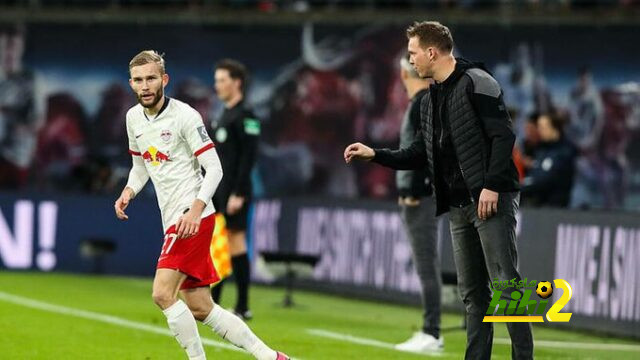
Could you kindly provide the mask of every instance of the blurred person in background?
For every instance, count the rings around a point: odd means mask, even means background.
[[[514,120],[514,130],[518,140],[524,137],[525,116],[535,110],[535,104],[534,87],[536,74],[532,62],[532,57],[530,47],[526,42],[522,42],[510,50],[509,61],[497,64],[494,70],[494,75],[497,81],[501,84],[504,94],[504,101],[508,107],[516,110],[519,117]]]
[[[538,45],[531,45],[526,42],[520,42],[516,47],[512,49],[509,62],[498,64],[495,68],[495,78],[502,85],[506,105],[511,109],[515,109],[517,117],[513,118],[517,142],[521,141],[526,136],[527,116],[532,113],[551,112],[554,108],[551,93],[542,72],[542,48]]]
[[[598,186],[593,185],[598,182],[597,178],[599,173],[600,153],[599,147],[603,130],[605,123],[604,108],[600,93],[593,80],[592,73],[588,67],[582,67],[578,72],[577,82],[571,91],[569,101],[569,109],[570,121],[567,127],[567,138],[577,147],[578,153],[574,187],[571,196],[570,204],[572,208],[583,208],[595,205],[599,196]]]
[[[424,97],[421,106],[422,136],[415,139],[409,147],[397,150],[371,148],[361,143],[350,144],[344,151],[344,159],[348,163],[354,160],[373,161],[381,165],[400,170],[419,169],[427,165],[433,177],[438,216],[448,211],[459,292],[466,308],[467,334],[466,359],[487,359],[491,358],[493,339],[493,324],[483,320],[491,302],[490,279],[514,279],[520,281],[516,243],[516,213],[519,207],[519,189],[518,174],[512,159],[515,136],[500,86],[481,64],[454,57],[452,52],[454,44],[450,30],[439,22],[425,21],[415,23],[407,29],[408,47],[411,63],[421,77],[432,77],[436,83],[430,87],[430,96]],[[533,340],[530,323],[506,323],[512,345],[512,359],[533,359]],[[513,291],[523,291],[512,286],[505,289],[501,297],[508,302]]]
[[[287,356],[271,349],[260,340],[243,321],[213,302],[210,294],[209,285],[220,279],[213,265],[209,250],[215,225],[213,205],[211,199],[224,173],[214,145],[207,133],[202,119],[198,112],[183,102],[165,96],[164,89],[169,81],[163,57],[154,50],[146,50],[137,54],[129,63],[130,85],[139,102],[126,113],[126,121],[132,165],[127,184],[113,206],[119,220],[128,220],[125,211],[129,204],[151,178],[156,190],[165,236],[153,283],[153,300],[166,317],[169,329],[191,360],[205,360],[206,356],[198,330],[196,320],[200,321],[224,339],[245,350],[259,360],[288,360]],[[201,168],[205,168],[206,174],[202,176]]]
[[[174,97],[186,103],[195,109],[202,117],[208,131],[211,132],[214,120],[212,115],[214,102],[214,95],[213,90],[199,79],[190,77],[180,82],[175,88]]]
[[[535,151],[535,155],[532,165],[523,181],[522,194],[524,203],[534,206],[567,207],[569,203],[575,170],[576,149],[566,138],[563,131],[566,121],[561,114],[556,113],[544,114],[538,117],[537,125],[540,141]]]
[[[638,120],[638,96],[630,96],[633,92],[633,85],[624,84],[602,91],[602,97],[604,105],[604,124],[598,147],[599,156],[595,174],[597,179],[597,205],[607,209],[623,207],[627,190],[630,166],[628,156],[629,145],[633,139],[634,133],[633,128]]]
[[[524,138],[514,147],[513,156],[514,162],[518,170],[520,182],[522,182],[529,170],[533,165],[533,160],[539,141],[539,136],[537,128],[537,120],[539,116],[538,112],[534,112],[525,119],[526,122],[524,126]],[[511,119],[516,119],[517,117],[512,115]]]
[[[281,195],[289,194],[296,189],[296,183],[303,183],[302,193],[319,193],[345,197],[352,196],[357,192],[356,179],[351,169],[336,169],[333,163],[335,158],[336,144],[343,144],[349,135],[353,134],[353,123],[358,111],[358,99],[354,94],[354,89],[360,87],[351,83],[336,69],[320,71],[308,66],[304,66],[290,75],[282,85],[277,88],[271,101],[270,132],[271,138],[267,140],[279,150],[293,146],[305,149],[296,153],[299,155],[307,152],[311,157],[301,156],[294,162],[281,162],[275,165],[279,172],[284,172],[296,162],[304,166],[295,170],[286,182],[285,191],[276,194]],[[283,187],[278,184],[272,184],[272,188]],[[311,172],[304,171],[305,167],[311,167]],[[304,165],[300,162],[312,160]],[[268,183],[274,179],[265,179]],[[336,128],[342,129],[337,133]]]
[[[444,341],[440,334],[441,312],[441,294],[442,282],[438,252],[437,239],[436,206],[426,164],[421,170],[401,170],[396,173],[396,183],[399,195],[398,201],[401,209],[401,214],[406,231],[411,244],[414,265],[417,271],[421,284],[423,312],[423,323],[421,331],[417,332],[408,340],[394,347],[399,350],[415,352],[426,352],[443,349]],[[421,136],[420,131],[420,104],[423,96],[428,96],[429,86],[433,83],[432,79],[422,79],[409,62],[407,57],[403,57],[400,62],[400,75],[410,101],[409,105],[404,114],[400,135],[400,148],[409,147],[416,138]]]
[[[134,104],[127,89],[119,82],[112,82],[102,90],[98,110],[95,115],[93,124],[88,130],[90,141],[87,169],[91,177],[91,181],[88,187],[90,192],[94,193],[115,194],[117,189],[126,183],[130,159],[129,154],[122,151],[123,147],[127,145],[127,138],[125,120],[127,110]]]
[[[101,91],[99,107],[95,117],[94,124],[91,128],[91,144],[93,148],[90,151],[92,155],[101,158],[108,160],[109,162],[121,164],[128,166],[129,157],[120,150],[127,144],[127,138],[125,122],[126,113],[129,108],[135,104],[132,101],[129,93],[123,85],[117,82],[113,82],[107,86]],[[118,119],[123,119],[120,121],[114,121]]]
[[[528,163],[527,168],[530,167],[530,163],[535,155],[535,151],[538,146],[540,139],[537,123],[540,116],[539,112],[532,112],[526,119],[524,134],[521,144],[522,149],[522,153],[524,157],[528,158],[527,163]]]
[[[39,132],[35,164],[35,174],[40,188],[47,189],[84,191],[89,186],[91,179],[86,167],[87,151],[87,135],[85,129],[87,116],[83,107],[75,97],[67,93],[58,93],[50,96],[47,100],[46,120]]]
[[[35,81],[33,73],[24,69],[22,64],[25,42],[24,29],[20,26],[0,26],[0,189],[15,189],[23,187],[27,182],[29,169],[32,163],[36,148],[37,140],[37,130],[40,122],[40,118],[37,100],[35,94]]]
[[[229,248],[232,268],[237,288],[237,300],[233,311],[244,320],[253,318],[249,306],[250,264],[247,252],[246,233],[249,209],[252,197],[252,189],[251,172],[256,160],[261,124],[245,101],[245,94],[248,82],[248,73],[244,65],[237,61],[229,59],[225,59],[217,63],[215,69],[215,89],[218,97],[224,104],[225,108],[213,131],[217,148],[222,160],[222,167],[225,175],[213,198],[214,206],[224,214],[228,231]],[[214,302],[219,303],[224,283],[224,279],[212,287],[211,292]]]
[[[286,161],[272,160],[274,176],[264,177],[266,191],[273,195],[289,195],[293,193],[324,194],[340,197],[366,197],[389,198],[394,195],[395,173],[389,169],[361,166],[335,167],[335,157],[341,155],[342,146],[354,138],[363,138],[379,147],[396,146],[403,112],[408,102],[397,69],[398,54],[406,52],[397,40],[397,30],[392,28],[366,27],[348,35],[343,32],[327,34],[323,29],[321,37],[313,25],[307,24],[303,27],[301,60],[290,64],[275,81],[276,85],[271,100],[269,121],[265,122],[264,137],[266,142],[275,148],[272,153],[282,150],[288,153]],[[277,179],[286,178],[286,183]],[[295,168],[296,163],[304,166]],[[298,159],[290,159],[297,154]]]

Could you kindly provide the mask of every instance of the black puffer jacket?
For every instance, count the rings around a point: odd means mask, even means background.
[[[498,83],[481,64],[472,63],[462,59],[457,59],[456,69],[445,82],[446,86],[439,88],[442,108],[434,109],[434,95],[423,97],[421,108],[422,137],[415,140],[410,147],[394,151],[387,149],[375,149],[374,162],[396,169],[419,169],[426,161],[434,180],[438,215],[448,211],[451,197],[450,190],[457,180],[445,178],[442,169],[450,168],[453,164],[460,170],[462,183],[469,196],[469,201],[477,202],[481,190],[485,188],[498,192],[510,192],[519,190],[517,171],[512,159],[512,152],[515,136],[511,128],[511,120],[504,104],[502,91]],[[447,129],[454,154],[447,154],[447,147],[439,148],[434,140],[434,120],[435,116],[440,116],[442,127]],[[444,167],[439,161],[449,161]],[[461,189],[454,188],[457,196]]]

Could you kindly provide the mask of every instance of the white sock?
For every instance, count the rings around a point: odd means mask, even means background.
[[[197,325],[195,319],[186,304],[183,301],[179,300],[178,301],[163,311],[166,317],[170,329],[181,346],[186,352],[190,360],[206,360],[206,357],[200,337],[198,333]]]
[[[212,328],[214,332],[235,345],[244,349],[250,353],[258,360],[275,360],[277,357],[277,353],[264,344],[250,329],[240,318],[222,308],[220,305],[214,305],[214,308],[203,322],[206,325]]]

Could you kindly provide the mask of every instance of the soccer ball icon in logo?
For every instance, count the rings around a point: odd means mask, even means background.
[[[542,299],[546,299],[551,296],[553,292],[553,288],[551,282],[547,281],[540,281],[537,286],[536,289],[536,294],[542,298]]]

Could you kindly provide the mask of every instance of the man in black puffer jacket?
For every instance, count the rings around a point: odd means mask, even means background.
[[[453,39],[448,28],[437,22],[420,22],[409,27],[407,32],[410,61],[420,76],[433,78],[436,82],[421,102],[421,135],[407,148],[393,151],[388,149],[372,149],[360,143],[349,145],[344,154],[347,164],[354,159],[371,161],[396,169],[417,169],[427,164],[434,181],[438,215],[450,211],[450,224],[459,290],[467,312],[467,338],[466,359],[488,359],[492,356],[493,324],[482,322],[491,301],[490,281],[497,279],[519,281],[521,277],[517,269],[516,230],[516,215],[519,205],[518,173],[511,157],[515,137],[511,127],[511,120],[504,105],[501,87],[482,65],[452,57]],[[507,323],[512,342],[512,355],[514,359],[531,359],[533,355],[533,342],[530,325],[526,323]],[[515,288],[505,288],[501,297],[509,302],[512,291],[523,291]]]

